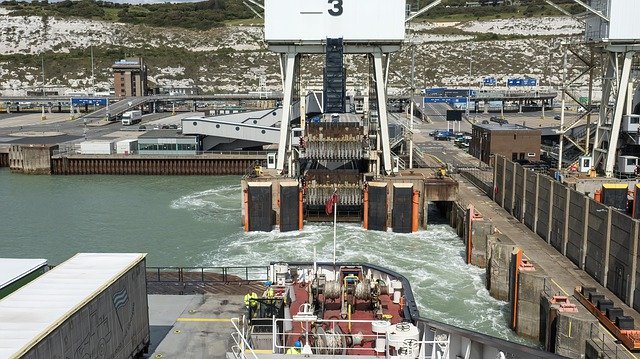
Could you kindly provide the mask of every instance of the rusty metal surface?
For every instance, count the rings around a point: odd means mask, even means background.
[[[146,277],[148,294],[199,294],[210,293],[236,295],[245,294],[252,291],[262,291],[266,288],[264,284],[266,280],[266,267],[244,267],[240,268],[230,267],[202,268],[156,267],[147,267]]]

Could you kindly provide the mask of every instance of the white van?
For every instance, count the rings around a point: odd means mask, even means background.
[[[126,126],[135,124],[141,122],[142,118],[142,111],[138,110],[133,110],[135,111],[128,111],[123,113],[121,118],[122,124],[122,125]]]

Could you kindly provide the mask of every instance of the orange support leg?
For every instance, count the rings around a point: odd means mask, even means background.
[[[244,228],[245,232],[248,232],[249,230],[249,216],[248,197],[248,189],[245,189],[244,192],[244,203],[245,209]]]
[[[413,191],[412,202],[412,232],[416,232],[418,231],[419,219],[419,196],[420,192],[416,190]]]
[[[368,221],[369,207],[368,209],[369,203],[368,188],[367,186],[364,190],[364,212],[363,227],[368,230]]]
[[[299,226],[299,230],[302,230],[303,228],[303,193],[301,189],[299,189],[299,209],[298,214],[299,218],[298,219]]]

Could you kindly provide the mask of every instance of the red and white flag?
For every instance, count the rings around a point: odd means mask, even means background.
[[[327,201],[325,205],[325,211],[327,215],[329,215],[333,213],[333,209],[335,204],[339,202],[339,197],[336,190],[332,195]]]

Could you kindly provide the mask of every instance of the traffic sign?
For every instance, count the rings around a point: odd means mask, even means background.
[[[71,106],[87,105],[102,106],[106,106],[108,102],[108,98],[71,98]]]
[[[536,79],[528,78],[520,79],[522,78],[515,78],[513,79],[508,79],[507,82],[507,86],[511,87],[522,86],[535,86],[537,85],[537,81]]]
[[[424,97],[423,99],[423,103],[447,103],[451,104],[456,103],[465,103],[466,105],[467,99],[466,97]]]
[[[496,79],[492,77],[488,77],[490,78],[484,78],[483,80],[483,84],[486,85],[496,85],[497,83]]]

